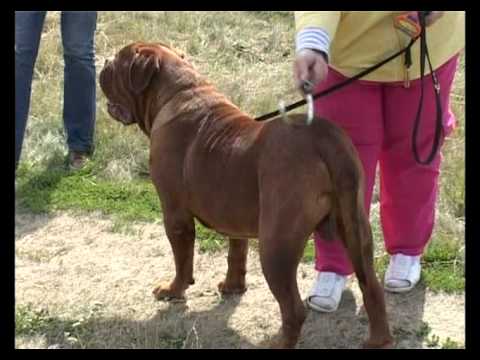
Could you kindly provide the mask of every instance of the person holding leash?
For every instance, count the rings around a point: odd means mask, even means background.
[[[330,95],[318,98],[314,103],[315,115],[335,122],[349,134],[357,150],[363,166],[365,178],[365,208],[369,214],[377,166],[380,171],[380,214],[386,249],[391,258],[383,281],[385,289],[391,292],[407,292],[419,282],[421,269],[420,259],[431,236],[434,224],[441,156],[438,151],[429,164],[418,163],[412,153],[412,135],[421,93],[420,47],[418,40],[408,53],[396,58],[380,68]],[[300,90],[308,83],[313,84],[315,94],[361,72],[408,45],[412,38],[418,35],[418,12],[318,11],[314,12],[295,12],[296,36],[296,55],[293,68],[296,85]],[[449,108],[449,98],[460,52],[464,46],[464,12],[450,11],[431,11],[425,15],[427,45],[436,79],[427,69],[424,80],[423,108],[417,138],[419,156],[424,159],[434,140],[436,113],[435,93],[432,89],[435,81],[440,87],[440,101],[443,111],[441,144],[454,127],[455,119]],[[340,240],[328,241],[314,233],[317,276],[306,302],[312,309],[323,312],[332,312],[338,308],[347,278],[354,271]]]

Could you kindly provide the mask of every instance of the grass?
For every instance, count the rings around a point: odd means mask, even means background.
[[[54,316],[52,312],[45,308],[37,309],[30,304],[16,306],[15,313],[15,332],[17,339],[30,338],[37,336],[43,338],[49,348],[72,348],[82,349],[119,347],[124,348],[170,348],[177,349],[183,347],[187,339],[186,331],[180,331],[176,334],[163,333],[159,328],[148,325],[139,325],[125,324],[120,320],[109,318],[103,314],[101,305],[95,305],[88,309],[84,309],[83,313],[73,317],[61,318]],[[108,336],[114,326],[117,335],[121,334],[122,344],[113,344],[117,340]]]
[[[32,84],[32,102],[20,167],[17,174],[17,196],[21,211],[44,212],[63,210],[82,212],[100,211],[115,220],[111,231],[128,231],[128,223],[161,221],[161,208],[153,186],[145,175],[148,171],[148,139],[135,127],[124,127],[109,118],[102,92],[97,88],[97,123],[95,139],[96,151],[91,163],[83,171],[71,173],[64,169],[65,139],[61,117],[63,92],[62,49],[59,37],[59,12],[48,12]],[[99,12],[96,38],[97,75],[106,59],[127,43],[139,40],[165,42],[186,53],[188,60],[247,113],[257,115],[276,109],[280,98],[289,103],[299,99],[293,88],[291,66],[294,50],[294,25],[292,12]],[[464,60],[462,56],[452,95],[452,108],[458,120],[458,128],[445,144],[436,226],[431,243],[423,260],[422,280],[429,289],[451,292],[464,291],[464,139],[465,135],[464,104]],[[372,228],[376,243],[376,266],[382,277],[387,263],[378,211],[378,202],[372,205]],[[197,235],[201,251],[216,251],[227,246],[220,236],[196,223]],[[312,262],[314,258],[313,242],[309,240],[303,261]]]
[[[74,316],[57,317],[47,308],[35,308],[30,304],[17,305],[15,311],[15,331],[18,341],[37,336],[42,338],[49,348],[78,348],[82,349],[91,348],[163,348],[177,349],[185,348],[189,340],[189,336],[193,328],[189,330],[181,327],[172,333],[163,332],[158,324],[139,323],[135,324],[127,323],[122,320],[111,318],[103,313],[102,304],[95,304]],[[429,348],[454,349],[464,348],[464,345],[448,337],[442,338],[432,332],[432,328],[427,322],[421,321],[418,329],[411,330],[400,327],[393,327],[393,334],[399,342],[414,337],[421,341]],[[116,336],[108,336],[114,327]]]
[[[442,339],[437,335],[432,333],[432,329],[427,322],[421,321],[419,327],[415,330],[411,330],[405,329],[401,327],[393,327],[393,335],[396,337],[397,341],[401,341],[403,339],[407,339],[413,336],[420,340],[422,340],[428,348],[455,349],[464,348],[464,345],[457,342],[448,337]]]
[[[158,197],[151,182],[146,179],[137,179],[130,181],[115,181],[95,176],[93,167],[89,166],[77,172],[70,172],[58,163],[56,167],[50,168],[46,171],[37,171],[20,166],[17,175],[17,192],[20,209],[27,210],[34,213],[47,213],[60,210],[73,210],[79,212],[87,212],[100,211],[104,214],[112,216],[114,222],[111,231],[125,233],[129,222],[153,222],[161,219],[161,209]],[[223,237],[197,223],[196,232],[201,251],[215,251],[223,248],[226,244]]]
[[[17,191],[21,207],[36,213],[47,212],[54,210],[61,210],[74,209],[82,211],[100,211],[107,215],[114,214],[120,221],[156,221],[161,213],[158,198],[150,182],[146,180],[139,179],[129,182],[116,182],[98,178],[86,169],[76,173],[71,173],[61,168],[43,172],[29,171],[19,177]],[[22,194],[29,194],[23,197]]]

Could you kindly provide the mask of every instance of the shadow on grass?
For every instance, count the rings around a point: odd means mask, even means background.
[[[350,349],[361,348],[363,343],[368,337],[369,321],[362,303],[358,312],[354,294],[348,289],[344,291],[339,309],[333,313],[324,313],[308,310],[308,315],[303,327],[302,334],[297,347],[305,349]],[[396,342],[395,348],[422,348],[422,344],[429,333],[426,324],[422,321],[423,317],[425,300],[425,289],[422,285],[407,294],[393,294],[385,293],[385,297],[390,328]],[[271,338],[260,344],[260,347],[268,347],[271,342]],[[275,340],[280,338],[280,329],[274,337]]]
[[[22,222],[21,216],[17,218],[17,215],[21,215],[25,213],[32,213],[37,214],[49,212],[52,192],[54,192],[62,178],[69,174],[65,164],[65,157],[59,154],[55,154],[51,159],[43,171],[37,172],[31,172],[20,167],[17,176],[18,185],[15,192],[15,211],[16,225]],[[47,224],[48,222],[48,217],[41,216],[38,221],[30,221],[30,224],[21,224],[26,226],[15,226],[16,236],[24,236]]]
[[[46,313],[26,316],[18,315],[17,309],[17,335],[26,337],[42,334],[47,342],[46,346],[52,348],[177,348],[268,348],[280,335],[280,328],[275,336],[267,336],[254,343],[229,325],[231,318],[242,296],[233,296],[225,298],[212,297],[213,306],[206,310],[197,311],[188,307],[188,303],[160,303],[160,308],[153,317],[145,321],[135,321],[120,317],[103,317],[100,313],[83,320],[73,319],[62,319],[50,316]],[[368,322],[363,306],[358,312],[353,293],[348,289],[344,294],[340,307],[336,313],[319,313],[309,310],[297,348],[360,348],[368,333]],[[407,294],[386,294],[387,310],[389,314],[390,327],[396,339],[396,348],[422,348],[422,343],[430,332],[422,321],[425,298],[425,289],[421,286]]]
[[[187,303],[169,303],[160,305],[161,309],[150,319],[146,321],[134,321],[121,318],[104,318],[97,315],[82,321],[52,317],[45,313],[32,313],[29,309],[17,311],[16,315],[17,325],[16,334],[26,336],[42,334],[46,339],[49,348],[171,348],[175,349],[184,348],[234,348],[246,344],[252,345],[228,326],[229,319],[240,301],[241,296],[234,296],[217,300],[213,307],[205,311],[195,311],[189,308]],[[31,332],[29,328],[32,324],[36,327]]]
[[[19,184],[16,190],[16,198],[18,205],[20,211],[27,209],[36,213],[44,212],[48,212],[51,199],[51,195],[56,189],[62,178],[71,174],[66,167],[65,157],[59,154],[55,154],[50,160],[44,169],[40,171],[33,171],[20,168],[17,177]]]
[[[419,283],[413,290],[407,293],[391,293],[385,292],[385,296],[387,311],[389,315],[391,332],[395,338],[397,348],[422,348],[422,344],[427,338],[430,331],[425,328],[427,324],[423,321],[424,315],[424,309],[426,298],[426,288],[423,283]],[[362,313],[365,314],[365,310],[362,306]]]

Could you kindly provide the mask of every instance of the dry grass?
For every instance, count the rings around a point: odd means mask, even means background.
[[[245,111],[253,115],[276,109],[280,98],[288,102],[298,98],[292,84],[291,61],[293,54],[293,15],[289,13],[266,14],[259,12],[99,12],[96,36],[96,62],[98,75],[106,58],[111,56],[122,47],[134,41],[164,42],[186,53],[188,60]],[[45,166],[54,154],[65,153],[61,116],[62,106],[63,72],[58,70],[63,68],[62,51],[58,26],[59,12],[48,12],[37,62],[32,90],[32,103],[22,159],[29,166]],[[111,120],[106,112],[105,99],[97,87],[96,167],[98,176],[118,180],[130,180],[146,169],[148,164],[147,143],[145,137],[133,128],[124,128]]]
[[[110,233],[111,221],[98,216],[82,217],[60,214],[54,216],[25,214],[17,216],[16,258],[17,348],[249,348],[268,347],[271,340],[277,336],[280,328],[280,315],[277,303],[270,292],[262,274],[257,252],[250,250],[247,279],[249,289],[244,295],[224,299],[218,294],[216,286],[223,279],[226,269],[226,253],[199,253],[197,247],[194,262],[196,283],[187,292],[187,302],[174,304],[155,301],[151,292],[158,281],[170,280],[173,275],[173,260],[169,244],[162,227],[156,224],[144,225],[132,225],[132,235]],[[400,295],[385,294],[392,328],[398,340],[398,348],[419,348],[428,346],[433,335],[439,336],[438,348],[449,338],[458,346],[464,345],[464,295],[433,294],[420,286],[410,294]],[[339,310],[333,314],[309,313],[298,348],[358,348],[367,334],[367,323],[360,292],[355,279],[350,279]],[[307,295],[314,275],[313,266],[301,263],[298,278],[302,299]],[[426,322],[431,329],[430,334],[421,330]],[[39,252],[47,255],[39,260],[34,257]]]

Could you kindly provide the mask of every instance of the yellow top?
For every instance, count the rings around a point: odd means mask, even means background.
[[[322,38],[321,33],[325,34],[323,41],[329,46],[327,50],[330,66],[344,75],[350,77],[371,66],[381,61],[407,45],[412,38],[394,26],[395,17],[406,12],[364,11],[341,12],[337,11],[295,12],[295,18],[297,34],[297,50],[300,35],[312,29],[322,31],[317,38]],[[433,68],[437,68],[463,49],[465,41],[465,15],[463,11],[445,11],[443,16],[426,29],[427,44]],[[405,77],[404,54],[361,79],[375,81],[404,81]],[[412,64],[409,75],[410,79],[420,78],[419,39],[412,48]],[[429,73],[428,64],[426,63],[425,74]]]

